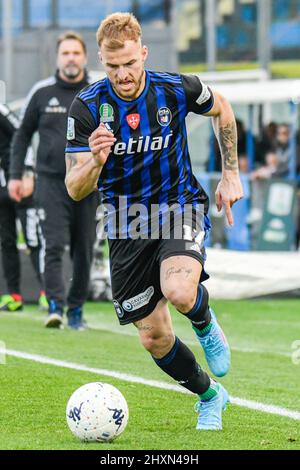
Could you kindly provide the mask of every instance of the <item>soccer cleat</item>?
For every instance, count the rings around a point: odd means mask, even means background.
[[[58,308],[56,302],[50,299],[49,303],[49,307],[48,314],[45,320],[45,327],[50,328],[62,328],[63,326],[63,311]]]
[[[69,308],[67,312],[68,323],[68,327],[74,330],[80,331],[84,331],[88,328],[86,322],[83,320],[82,315],[82,308],[80,307],[77,307],[73,308]]]
[[[198,331],[193,325],[193,328],[196,333],[197,338],[203,348],[208,365],[212,373],[217,377],[221,377],[227,374],[229,370],[230,366],[231,358],[230,349],[226,338],[221,328],[218,323],[215,315],[212,309],[210,308],[212,326],[209,332],[205,336],[200,336]]]
[[[39,310],[43,311],[47,311],[49,307],[49,305],[45,294],[43,290],[42,292],[41,290],[38,302],[39,308]]]
[[[23,304],[21,296],[17,296],[21,299],[20,300],[16,300],[13,296],[9,295],[3,295],[0,299],[0,311],[7,311],[12,312],[19,311],[23,309]]]
[[[222,411],[225,411],[228,403],[230,402],[228,393],[222,385],[218,383],[216,385],[218,388],[217,395],[209,400],[205,401],[200,401],[196,403],[195,407],[195,411],[199,413],[196,428],[198,430],[222,430]]]

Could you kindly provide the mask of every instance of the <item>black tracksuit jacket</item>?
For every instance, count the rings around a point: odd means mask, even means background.
[[[13,137],[12,148],[12,152],[10,162],[10,178],[15,179],[21,178],[27,148],[30,144],[33,135],[37,130],[39,134],[39,142],[36,161],[36,169],[37,175],[64,179],[65,175],[65,149],[67,126],[67,115],[72,102],[76,94],[89,83],[86,73],[83,80],[77,83],[69,83],[62,80],[56,72],[55,76],[39,82],[33,87],[27,98],[21,117],[21,125]]]

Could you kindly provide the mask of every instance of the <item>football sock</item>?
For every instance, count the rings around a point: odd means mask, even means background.
[[[219,387],[219,386],[216,381],[211,380],[209,387],[205,393],[199,394],[199,397],[201,401],[208,401],[217,395]]]
[[[198,289],[197,297],[194,306],[191,311],[186,314],[187,318],[189,318],[196,332],[200,336],[207,334],[210,330],[212,326],[211,321],[211,314],[209,309],[208,300],[209,297],[207,289],[201,284],[199,284]]]
[[[205,328],[201,329],[197,328],[194,324],[193,327],[194,330],[198,336],[203,337],[210,331],[212,327],[212,323],[209,323]]]
[[[211,382],[207,373],[203,371],[197,362],[193,352],[183,343],[176,336],[174,345],[167,355],[160,359],[158,359],[152,356],[157,365],[167,374],[175,380],[181,385],[196,394],[201,395],[208,391]]]

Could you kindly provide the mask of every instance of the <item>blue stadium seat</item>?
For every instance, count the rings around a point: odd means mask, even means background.
[[[289,18],[289,13],[291,4],[291,0],[274,0],[273,5],[273,18],[276,19],[285,19]]]
[[[296,21],[286,21],[274,23],[271,28],[271,36],[273,47],[282,48],[299,47],[300,29],[300,20]]]
[[[241,18],[244,22],[249,23],[254,23],[252,22],[256,21],[256,5],[254,4],[244,4],[246,5],[241,5],[240,10],[241,14]]]
[[[219,25],[217,29],[217,47],[221,49],[223,49],[229,46],[230,40],[230,29],[228,25]]]

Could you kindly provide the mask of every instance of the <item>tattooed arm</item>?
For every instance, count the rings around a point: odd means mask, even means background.
[[[66,158],[66,174],[65,183],[69,194],[72,199],[78,201],[89,195],[93,191],[97,188],[97,184],[101,171],[102,167],[96,164],[92,154],[88,152],[84,152],[80,153],[66,153],[65,160]]]
[[[237,151],[237,135],[235,118],[231,107],[228,101],[218,93],[214,91],[214,104],[212,109],[205,115],[213,117],[213,125],[215,134],[219,144],[222,158],[222,177],[219,183],[215,194],[216,198],[216,204],[219,211],[224,207],[229,224],[233,226],[233,218],[231,208],[234,203],[243,197],[243,191],[239,175]]]
[[[84,198],[97,188],[97,183],[104,165],[109,155],[112,146],[116,140],[111,132],[107,131],[102,123],[91,135],[89,139],[89,146],[92,152],[70,153],[66,153],[66,174],[65,183],[69,194],[72,199],[78,201]]]

